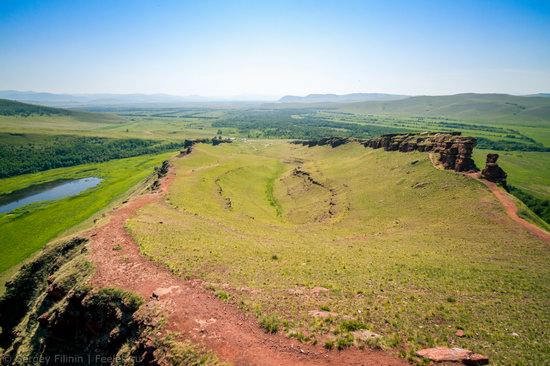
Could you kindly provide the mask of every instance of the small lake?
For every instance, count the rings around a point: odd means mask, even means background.
[[[0,195],[0,213],[5,213],[26,205],[32,203],[43,201],[55,200],[76,195],[85,190],[97,186],[103,179],[93,177],[70,180],[60,180],[32,186],[6,195]]]

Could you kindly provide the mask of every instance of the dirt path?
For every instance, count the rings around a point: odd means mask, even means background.
[[[267,334],[261,330],[253,317],[247,317],[234,306],[223,302],[214,297],[212,293],[204,289],[200,281],[185,281],[173,275],[166,269],[144,258],[124,227],[126,220],[134,215],[138,209],[150,203],[162,201],[169,185],[175,177],[172,170],[163,181],[159,192],[137,196],[111,213],[107,223],[86,233],[90,240],[90,256],[96,269],[92,284],[98,287],[117,287],[138,293],[146,299],[153,298],[166,310],[168,330],[176,331],[186,338],[199,343],[214,351],[221,360],[237,365],[385,365],[408,365],[406,362],[381,351],[352,349],[341,351],[329,351],[319,346],[305,345],[279,334]],[[113,250],[113,246],[121,246],[121,250]]]
[[[546,242],[550,242],[550,233],[539,227],[531,223],[520,217],[517,213],[518,209],[515,203],[510,196],[501,190],[495,183],[488,181],[484,179],[480,179],[479,173],[470,173],[465,174],[479,181],[489,188],[491,191],[501,203],[504,207],[507,214],[510,218],[522,226],[534,235]]]

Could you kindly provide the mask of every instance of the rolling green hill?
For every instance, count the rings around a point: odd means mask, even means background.
[[[367,329],[383,336],[368,345],[399,350],[402,357],[411,358],[418,348],[435,346],[463,347],[488,355],[496,365],[544,364],[548,349],[540,340],[550,316],[547,310],[550,274],[547,262],[549,247],[510,219],[492,193],[478,182],[463,175],[434,169],[427,154],[387,152],[369,149],[354,143],[335,148],[319,147],[309,148],[272,140],[250,141],[215,147],[199,144],[188,158],[175,160],[176,177],[168,192],[167,202],[146,205],[127,225],[145,255],[164,264],[176,274],[186,278],[199,279],[221,299],[231,302],[300,341],[344,348],[351,345],[357,330]],[[458,328],[465,331],[466,337],[454,336]]]
[[[60,108],[49,107],[40,105],[31,104],[5,99],[0,99],[0,116],[25,118],[36,117],[69,117],[77,121],[86,122],[115,123],[125,122],[122,118],[112,114],[96,113],[85,112]]]
[[[24,103],[16,101],[5,99],[0,99],[0,115],[9,116],[29,116],[34,114],[45,115],[49,116],[54,115],[60,116],[61,115],[66,116],[75,113],[65,109],[48,107],[44,106],[37,105]]]
[[[550,99],[542,97],[523,97],[504,94],[479,94],[469,93],[463,94],[440,96],[418,96],[400,100],[384,102],[369,102],[351,103],[338,107],[342,110],[359,113],[417,116],[444,116],[458,119],[478,121],[499,122],[521,122],[543,126],[550,126]]]

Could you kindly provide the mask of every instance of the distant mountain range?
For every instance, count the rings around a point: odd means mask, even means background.
[[[42,105],[54,107],[75,108],[84,108],[102,106],[112,107],[121,106],[168,106],[180,105],[187,103],[239,102],[248,101],[260,101],[264,102],[277,99],[277,97],[256,95],[242,95],[231,97],[206,97],[197,95],[185,96],[178,96],[166,94],[114,94],[110,93],[88,94],[62,94],[42,92],[6,90],[7,91],[0,91],[0,99],[5,99],[14,100],[27,103],[34,103]]]
[[[61,94],[27,91],[18,91],[9,90],[5,91],[0,91],[0,98],[13,100],[30,103],[37,103],[43,105],[58,107],[76,107],[106,105],[114,105],[151,104],[174,103],[203,102],[212,100],[211,98],[196,96],[191,96],[183,97],[164,94],[111,94],[107,93],[97,94]]]
[[[483,94],[469,93],[439,96],[411,96],[377,93],[355,93],[346,95],[326,94],[311,94],[303,97],[295,96],[286,96],[275,102],[261,104],[262,108],[276,109],[295,108],[335,109],[347,112],[403,116],[412,116],[447,117],[466,120],[507,121],[539,121],[545,123],[550,123],[550,93],[519,96],[504,94]],[[198,96],[189,96],[185,97],[162,94],[62,94],[13,91],[0,91],[0,99],[6,99],[52,107],[59,107],[91,111],[115,112],[130,107],[156,108],[193,106],[235,108],[261,106],[257,101],[242,102],[249,96],[235,97],[240,99],[220,99]],[[27,106],[11,105],[10,110],[18,110],[32,108]],[[38,113],[62,113],[58,111],[41,109]]]
[[[538,94],[533,94],[527,95],[525,96],[532,97],[541,97],[550,98],[550,93],[536,93]]]
[[[378,93],[353,93],[351,94],[338,95],[336,94],[310,94],[306,96],[285,96],[279,99],[278,102],[283,103],[348,103],[370,101],[388,101],[404,99],[410,97],[405,95],[401,95]]]

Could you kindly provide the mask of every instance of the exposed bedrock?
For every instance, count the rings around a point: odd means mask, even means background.
[[[439,153],[439,161],[444,168],[461,172],[464,171],[477,170],[472,157],[473,149],[476,143],[476,138],[461,136],[459,132],[451,133],[432,133],[410,134],[395,134],[385,135],[362,141],[364,146],[376,149],[381,147],[386,151],[392,151],[409,152],[414,151]]]
[[[507,175],[501,167],[497,163],[499,155],[495,153],[491,153],[487,155],[485,168],[481,171],[481,177],[489,181],[497,183],[503,185],[505,188],[507,185],[506,181]]]
[[[301,140],[293,141],[292,143],[311,147],[316,146],[330,145],[332,147],[336,147],[353,141],[357,141],[367,147],[377,149],[382,148],[386,151],[391,151],[410,152],[414,151],[439,153],[439,161],[444,168],[461,172],[466,171],[477,170],[472,157],[472,153],[476,143],[476,138],[461,136],[460,132],[438,133],[426,133],[417,134],[389,134],[364,140],[351,138],[339,137],[333,137],[323,138],[316,140]]]

